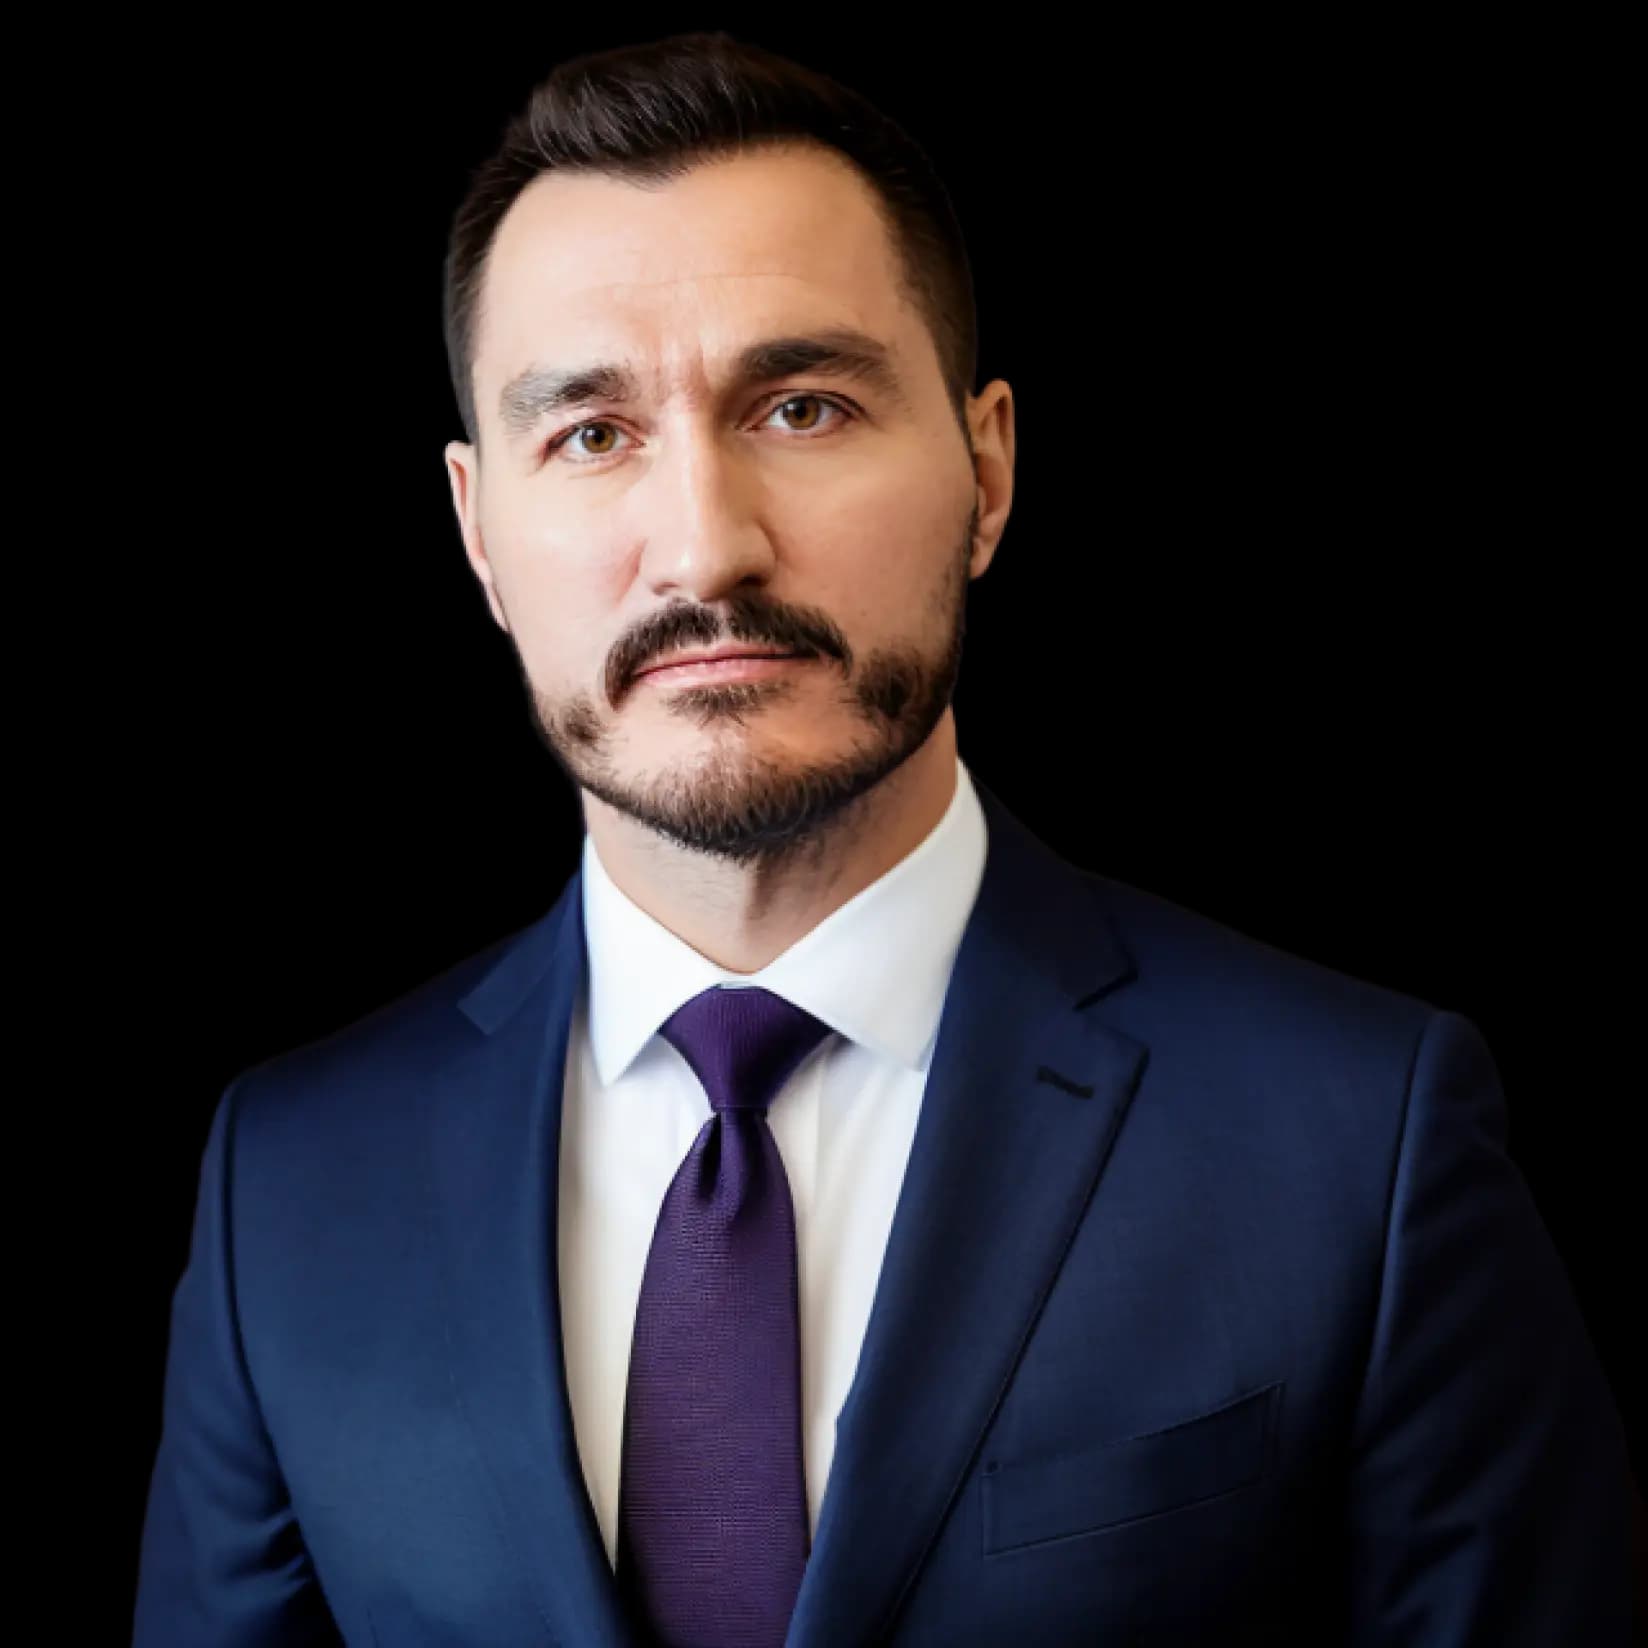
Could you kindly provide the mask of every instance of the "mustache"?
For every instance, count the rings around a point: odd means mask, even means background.
[[[844,635],[826,615],[814,609],[780,606],[743,594],[713,608],[689,602],[672,603],[642,622],[613,649],[606,670],[606,693],[615,706],[639,672],[679,649],[711,647],[719,643],[736,642],[791,652],[806,657],[823,656],[851,666],[851,652]]]

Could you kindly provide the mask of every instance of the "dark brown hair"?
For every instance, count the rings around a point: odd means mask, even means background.
[[[930,330],[952,408],[966,438],[965,402],[977,371],[976,308],[968,255],[949,196],[917,143],[864,97],[820,73],[720,31],[688,33],[563,61],[531,94],[524,109],[509,121],[495,153],[475,169],[452,224],[444,269],[444,320],[449,369],[468,440],[480,443],[472,374],[478,308],[490,247],[509,206],[536,176],[556,170],[609,173],[643,185],[667,183],[703,160],[806,139],[845,154],[876,192],[900,265],[906,292]]]

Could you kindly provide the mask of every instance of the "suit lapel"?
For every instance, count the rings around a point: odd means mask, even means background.
[[[1088,1004],[1128,975],[1131,967],[1088,881],[1028,833],[975,777],[990,832],[987,863],[977,902],[960,947],[855,1378],[840,1414],[829,1482],[787,1642],[788,1648],[829,1648],[882,1641],[966,1473],[1090,1198],[1132,1096],[1146,1053],[1142,1044],[1100,1022]]]
[[[853,1384],[840,1413],[829,1481],[787,1648],[837,1648],[883,1638],[958,1490],[1097,1182],[1144,1063],[1145,1048],[1087,1009],[1131,973],[1090,882],[1031,835],[975,776],[990,835],[983,882],[956,959],[917,1127]],[[564,1375],[555,1247],[562,1087],[570,1021],[586,967],[580,875],[574,871],[549,914],[519,935],[459,1005],[484,1035],[430,1079],[428,1113],[457,1394],[474,1428],[491,1495],[549,1640],[621,1648],[632,1643],[584,1481]]]
[[[441,1230],[456,1393],[476,1435],[488,1494],[550,1642],[622,1648],[631,1643],[585,1481],[575,1438],[563,1360],[556,1255],[560,1123],[564,1069],[571,1018],[585,969],[580,875],[575,871],[549,913],[518,937],[460,1006],[485,1037],[437,1074],[429,1091],[430,1136]]]

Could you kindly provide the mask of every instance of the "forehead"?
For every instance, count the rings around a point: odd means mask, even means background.
[[[918,322],[902,292],[896,253],[871,188],[842,157],[824,149],[794,147],[707,161],[668,183],[643,186],[601,173],[551,173],[535,179],[513,203],[493,239],[477,330],[475,376],[483,401],[490,401],[511,373],[530,362],[574,361],[620,353],[668,373],[733,348],[747,335],[833,324],[852,325],[904,351]]]

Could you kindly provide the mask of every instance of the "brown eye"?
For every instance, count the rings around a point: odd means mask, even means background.
[[[611,424],[591,423],[583,426],[576,433],[586,442],[580,449],[588,456],[605,456],[611,447],[601,448],[598,443],[594,445],[589,444],[590,437],[597,437],[604,432],[609,438],[616,433]]]
[[[789,412],[792,408],[811,406],[816,409],[823,404],[817,397],[809,396],[797,396],[791,398],[782,404],[779,410]],[[812,421],[800,427],[812,427],[817,421],[816,415]]]
[[[609,455],[617,449],[610,444],[604,446],[586,444],[588,437],[604,435],[610,439],[620,433],[613,424],[604,421],[592,420],[572,427],[549,442],[545,449],[546,458],[555,456],[572,443],[577,443],[573,448],[572,462],[592,461]]]
[[[791,429],[808,435],[827,425],[821,425],[817,415],[805,422],[790,421],[788,416],[792,408],[810,406],[816,409],[827,410],[834,414],[838,422],[848,420],[851,416],[847,409],[832,399],[814,394],[792,395],[774,407],[773,414],[784,413]]]

